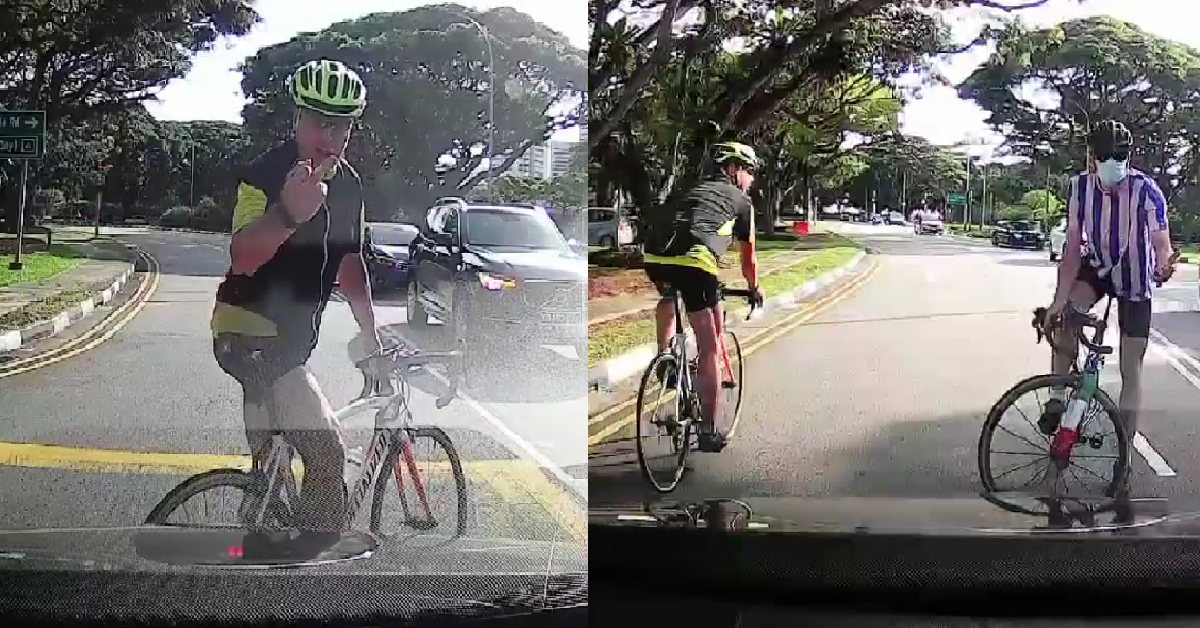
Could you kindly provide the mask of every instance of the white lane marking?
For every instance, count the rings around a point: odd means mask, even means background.
[[[1149,467],[1160,477],[1173,477],[1177,475],[1164,458],[1151,445],[1144,435],[1140,431],[1133,437],[1133,445],[1135,449],[1144,459]]]
[[[1200,364],[1182,349],[1168,340],[1165,335],[1155,329],[1151,329],[1149,346],[1160,356],[1193,387],[1200,391],[1200,378],[1196,376],[1200,371]]]

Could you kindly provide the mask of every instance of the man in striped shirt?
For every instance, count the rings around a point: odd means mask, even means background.
[[[1151,302],[1154,283],[1167,280],[1174,271],[1165,197],[1151,175],[1127,167],[1133,136],[1125,125],[1111,120],[1099,123],[1088,137],[1087,171],[1073,178],[1069,187],[1066,248],[1059,268],[1057,289],[1046,320],[1055,320],[1069,306],[1087,313],[1103,295],[1112,295],[1117,300],[1120,337],[1119,358],[1122,387],[1119,404],[1123,420],[1131,435],[1136,433],[1141,397],[1141,373],[1151,325]],[[1053,390],[1038,425],[1047,436],[1055,432],[1066,407],[1065,390]],[[1054,351],[1053,373],[1068,374],[1079,347],[1073,340],[1059,343],[1071,351]]]

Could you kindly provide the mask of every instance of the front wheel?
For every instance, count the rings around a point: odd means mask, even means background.
[[[740,419],[740,408],[743,397],[744,376],[741,345],[735,333],[727,329],[724,333],[724,340],[726,356],[728,360],[728,368],[723,358],[719,368],[722,378],[722,389],[726,396],[725,401],[725,407],[729,408],[732,404],[732,420],[728,431],[725,435],[727,440],[732,439],[736,432]]]
[[[658,493],[668,493],[674,490],[685,474],[687,458],[690,451],[692,422],[689,418],[679,416],[688,405],[684,397],[689,393],[680,386],[683,379],[682,366],[674,353],[664,351],[656,356],[643,374],[636,400],[636,434],[638,458],[643,477]],[[658,456],[646,450],[650,439],[666,440],[667,454]],[[664,459],[669,466],[661,476],[656,475],[650,464],[657,459]],[[647,397],[661,373],[664,382],[657,386],[659,394],[657,401],[650,402]],[[670,415],[660,419],[657,415],[645,416],[647,410],[656,412],[669,406]],[[654,407],[648,409],[648,403]]]
[[[257,529],[286,529],[292,527],[293,519],[290,509],[278,500],[274,500],[267,512],[267,520],[260,524],[247,520],[250,512],[263,500],[263,485],[258,475],[235,469],[217,469],[195,475],[185,480],[169,492],[154,508],[144,522],[148,525],[192,525],[208,527],[217,526],[243,527]],[[229,522],[219,523],[208,521],[192,524],[173,523],[171,519],[190,499],[221,488],[229,488],[239,494],[233,517]]]
[[[393,517],[385,512],[385,498],[389,495],[388,486],[394,487],[390,494],[397,495],[399,507],[396,518],[400,525],[421,532],[437,531],[439,540],[448,541],[464,536],[468,525],[468,489],[460,458],[449,436],[439,428],[426,427],[406,430],[406,438],[390,448],[382,467],[383,471],[376,482],[370,517],[370,532],[383,537],[395,537],[395,533],[386,533],[382,531],[384,521]],[[438,491],[438,497],[446,496],[447,506],[454,509],[454,514],[444,517],[438,517],[432,504],[429,487],[434,477],[448,479],[453,491]],[[423,473],[418,468],[419,461],[415,452],[419,444],[429,442],[434,453],[444,453],[445,461],[435,463],[437,467]],[[429,457],[421,454],[422,459]]]
[[[1104,496],[1112,497],[1123,486],[1130,471],[1130,446],[1132,438],[1128,435],[1116,405],[1103,390],[1097,388],[1079,426],[1081,436],[1071,455],[1071,465],[1063,472],[1070,478],[1100,478]],[[1054,464],[1049,455],[1051,436],[1041,433],[1036,421],[1029,418],[1017,423],[1024,435],[1000,427],[1000,422],[1009,408],[1025,395],[1043,389],[1048,393],[1040,398],[1048,400],[1052,387],[1064,387],[1070,400],[1082,386],[1082,378],[1077,375],[1051,375],[1033,376],[1020,382],[1004,393],[988,413],[978,443],[978,469],[984,489],[988,492],[1011,490],[998,487],[998,478],[994,473],[991,455],[997,428],[1030,446],[1045,448],[1043,453],[1048,471]],[[1106,481],[1103,475],[1093,470],[1091,460],[1112,458],[1111,479]],[[1106,442],[1115,443],[1116,456],[1089,456],[1090,450],[1099,450]],[[1103,433],[1098,429],[1101,415],[1108,415],[1111,432]],[[1034,459],[1008,472],[1030,467],[1039,462]],[[1087,466],[1075,464],[1079,459],[1090,462]],[[1039,413],[1044,402],[1039,400]],[[1032,456],[1037,454],[1017,454],[1023,456]],[[1105,469],[1109,464],[1101,462]]]

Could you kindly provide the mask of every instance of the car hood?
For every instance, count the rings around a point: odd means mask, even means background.
[[[373,244],[372,248],[377,251],[395,259],[407,259],[409,256],[409,247],[406,245],[402,246],[396,245],[387,245]]]
[[[190,572],[262,567],[262,563],[238,557],[233,548],[242,548],[246,532],[236,528],[209,528],[144,526],[123,528],[10,531],[0,532],[0,571],[23,570],[105,570],[155,572]],[[303,567],[306,573],[369,575],[406,574],[455,575],[583,573],[587,570],[587,546],[582,543],[463,538],[430,548],[431,543],[410,547],[401,542],[379,543],[369,534],[347,532],[337,549],[283,566]]]
[[[501,250],[475,246],[469,246],[464,252],[464,261],[469,264],[487,270],[522,279],[535,279],[585,282],[587,278],[587,270],[586,261],[581,257],[569,251],[509,249]]]
[[[1014,234],[1029,235],[1040,235],[1043,233],[1041,231],[1033,230],[1022,230],[1007,228],[999,228],[998,231]]]
[[[1200,536],[1200,500],[1190,499],[1184,501],[1149,498],[1070,500],[1040,500],[1031,494],[999,493],[975,497],[894,499],[890,498],[776,498],[718,499],[701,502],[664,502],[593,507],[589,512],[589,525],[612,525],[662,527],[697,527],[697,513],[715,521],[727,521],[726,529],[793,532],[946,535],[950,536],[1110,531],[1117,527],[1139,535]]]

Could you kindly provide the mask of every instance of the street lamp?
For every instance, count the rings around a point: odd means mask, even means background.
[[[494,57],[490,34],[485,26],[469,16],[454,10],[443,7],[446,11],[467,21],[479,31],[487,46],[489,79],[488,101],[489,115],[488,139],[486,150],[486,156],[488,163],[487,181],[488,185],[488,196],[489,202],[493,202],[494,192],[494,175],[495,165],[493,161],[494,134],[496,123],[494,104],[495,104],[495,92]]]

